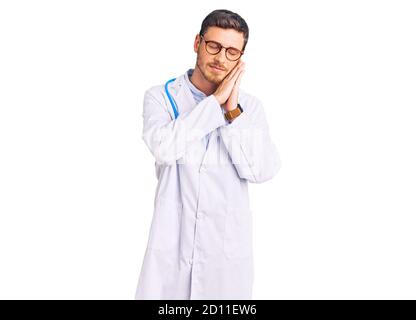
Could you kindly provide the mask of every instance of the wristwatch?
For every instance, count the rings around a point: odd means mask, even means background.
[[[241,104],[237,104],[237,108],[234,109],[229,111],[224,114],[227,120],[231,121],[232,120],[240,115],[243,111],[243,110],[240,105]]]

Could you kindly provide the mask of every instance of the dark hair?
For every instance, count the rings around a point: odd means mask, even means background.
[[[247,24],[243,18],[238,14],[228,10],[222,9],[212,11],[204,20],[203,20],[199,34],[202,36],[205,34],[209,27],[213,26],[222,28],[227,29],[233,29],[244,34],[244,39],[243,52],[245,48],[248,40],[249,34],[249,29]]]

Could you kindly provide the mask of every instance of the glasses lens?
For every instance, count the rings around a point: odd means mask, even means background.
[[[209,52],[207,53],[216,54],[221,50],[221,46],[218,44],[214,42],[209,42],[207,43],[206,44],[206,50]]]
[[[226,51],[227,58],[232,61],[238,60],[239,59],[241,55],[240,51],[230,48]]]

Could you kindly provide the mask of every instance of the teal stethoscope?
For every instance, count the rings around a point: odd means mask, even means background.
[[[179,114],[178,111],[176,103],[172,96],[170,94],[168,88],[169,83],[170,83],[177,79],[175,78],[168,80],[165,84],[165,91],[171,104],[173,111],[174,111],[175,119],[177,118]]]

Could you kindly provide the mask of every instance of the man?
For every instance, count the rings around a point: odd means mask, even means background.
[[[143,139],[154,156],[158,183],[154,201],[154,214],[135,298],[140,299],[251,299],[253,278],[252,233],[252,219],[248,196],[248,182],[260,183],[273,178],[280,168],[280,157],[270,138],[266,118],[262,104],[257,98],[244,92],[239,87],[245,69],[241,58],[248,40],[248,27],[245,21],[237,14],[227,10],[215,10],[204,19],[200,32],[195,38],[194,47],[197,57],[195,68],[189,70],[169,84],[152,87],[145,92],[143,116],[144,120]]]

